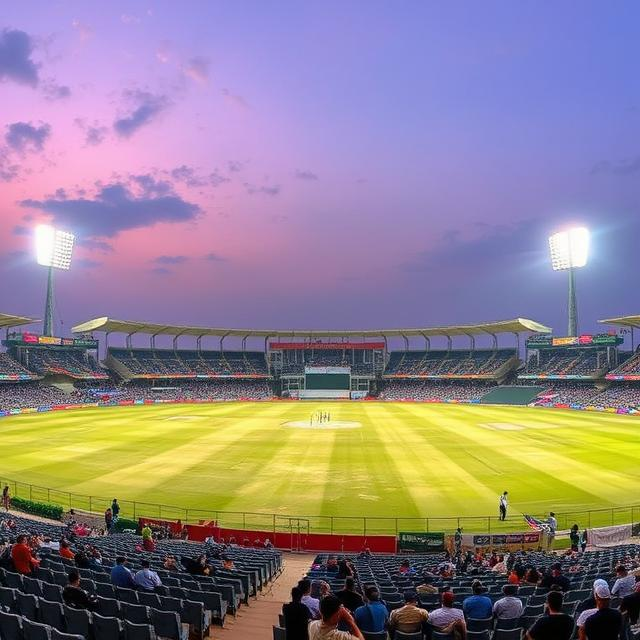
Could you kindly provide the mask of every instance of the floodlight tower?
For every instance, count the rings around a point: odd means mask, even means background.
[[[48,225],[37,225],[35,232],[37,263],[48,268],[48,275],[44,325],[44,335],[53,336],[54,281],[54,269],[69,271],[75,237],[70,233],[56,229]]]
[[[561,231],[549,237],[549,244],[553,271],[568,271],[569,279],[568,330],[568,336],[578,336],[577,307],[574,269],[586,266],[588,258],[590,235],[589,230],[583,227],[576,227],[565,231]]]

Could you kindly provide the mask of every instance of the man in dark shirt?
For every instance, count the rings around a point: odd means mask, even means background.
[[[562,612],[563,598],[563,594],[558,591],[552,591],[547,595],[546,604],[546,614],[538,619],[529,630],[525,640],[570,640],[573,634],[574,626],[574,622],[572,617]]]
[[[77,569],[71,569],[68,574],[68,583],[63,592],[63,599],[65,604],[72,607],[80,609],[91,609],[96,604],[97,600],[96,596],[90,595],[80,587],[80,576]]]
[[[358,607],[363,606],[364,602],[362,596],[355,591],[355,583],[353,578],[350,577],[345,580],[345,588],[335,593],[335,595],[346,608],[353,614]]]
[[[551,589],[555,584],[559,587],[561,591],[565,592],[570,590],[570,581],[562,573],[560,564],[556,563],[551,568],[551,572],[542,579],[540,586],[547,589]]]
[[[636,588],[633,594],[624,597],[620,607],[620,612],[628,614],[630,622],[633,625],[637,624],[640,613],[640,583],[637,583]]]
[[[283,605],[283,609],[284,623],[286,631],[287,640],[308,640],[308,624],[312,617],[308,607],[300,602],[304,592],[298,587],[294,587],[291,591],[291,602]]]
[[[622,614],[616,609],[609,608],[610,600],[602,600],[596,597],[596,602],[598,611],[586,619],[584,626],[580,628],[580,632],[579,636],[580,640],[618,640],[622,625]]]

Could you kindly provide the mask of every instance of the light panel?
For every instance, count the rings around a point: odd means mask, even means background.
[[[57,269],[66,270],[70,268],[75,236],[67,232],[55,229],[48,225],[37,225],[35,232],[37,263],[43,266],[52,267]]]
[[[554,271],[559,271],[582,267],[587,264],[590,238],[589,230],[583,227],[578,227],[556,233],[549,238],[549,243],[552,266]]]

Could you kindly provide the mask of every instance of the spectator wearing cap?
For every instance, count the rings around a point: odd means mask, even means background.
[[[418,597],[416,592],[409,591],[404,594],[405,605],[392,611],[389,620],[389,626],[394,631],[400,631],[404,633],[413,633],[422,631],[424,625],[429,618],[428,612],[424,609],[418,607]]]
[[[357,624],[361,631],[369,633],[380,633],[384,631],[388,625],[389,615],[388,609],[380,600],[380,595],[377,586],[368,586],[365,590],[365,604],[357,608],[354,615]]]
[[[335,596],[329,595],[321,601],[320,606],[321,620],[316,620],[310,623],[308,631],[309,635],[309,640],[364,640],[362,633],[358,628],[353,617]],[[342,631],[337,628],[339,624],[346,626],[350,630],[346,631]]]
[[[542,580],[540,584],[541,587],[549,590],[555,586],[560,588],[561,591],[565,592],[570,590],[570,582],[567,577],[562,574],[561,565],[560,563],[556,563],[551,567],[551,571]]]
[[[464,613],[462,609],[454,608],[453,604],[455,596],[452,591],[447,591],[442,594],[441,607],[434,610],[429,614],[429,622],[432,627],[442,633],[453,633],[456,638],[464,639],[466,636],[466,629]]]
[[[634,593],[636,580],[635,576],[629,574],[626,567],[623,565],[619,565],[616,569],[616,574],[617,578],[611,590],[611,594],[623,598]]]
[[[493,614],[496,619],[503,619],[518,618],[522,615],[523,607],[522,601],[517,597],[518,589],[518,585],[508,584],[503,587],[504,597],[496,601],[493,606]]]
[[[596,603],[596,609],[584,611],[577,620],[579,640],[618,640],[622,629],[622,614],[616,609],[610,608],[611,591],[606,583],[597,585],[594,591]]]
[[[526,640],[569,640],[573,636],[574,626],[573,618],[562,611],[563,599],[563,594],[559,591],[552,591],[547,594],[545,610],[545,615],[539,617],[529,630],[526,636]]]
[[[491,599],[485,594],[486,590],[482,582],[478,580],[474,580],[472,584],[472,595],[466,598],[463,602],[463,611],[466,618],[479,619],[486,619],[492,617],[493,612]]]
[[[597,612],[598,608],[597,604],[599,599],[604,600],[610,600],[611,595],[608,583],[603,579],[596,579],[593,584],[593,593],[592,604],[594,605],[584,609],[580,614],[576,622],[579,633],[589,617],[593,615]]]

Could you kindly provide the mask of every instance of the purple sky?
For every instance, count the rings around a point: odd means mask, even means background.
[[[635,2],[479,2],[153,2],[46,1],[5,4],[0,23],[0,312],[43,315],[45,273],[34,264],[31,231],[38,220],[50,220],[80,236],[73,270],[57,277],[57,332],[98,315],[160,322],[279,328],[365,328],[470,323],[520,316],[531,317],[565,334],[566,277],[549,269],[547,235],[573,221],[589,225],[593,232],[592,261],[578,276],[581,330],[594,331],[597,318],[640,311],[635,301],[640,223],[640,83],[638,76],[640,6]]]

